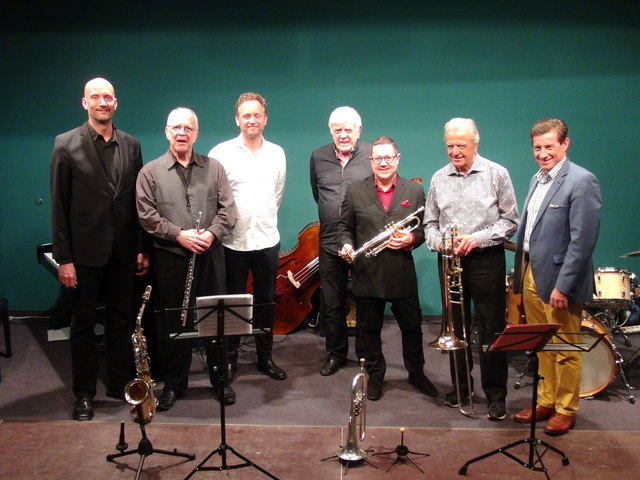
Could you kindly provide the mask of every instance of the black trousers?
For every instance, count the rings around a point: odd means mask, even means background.
[[[238,251],[225,247],[226,280],[227,292],[231,294],[245,293],[249,272],[252,274],[252,284],[254,299],[254,303],[259,304],[273,303],[275,296],[275,288],[279,265],[279,258],[280,242],[274,246],[264,249],[252,251]],[[255,340],[258,359],[264,361],[271,359],[273,343],[273,334],[269,332],[255,335]],[[236,363],[238,358],[238,352],[241,336],[229,336],[228,341],[228,359],[230,363]]]
[[[319,270],[321,282],[324,306],[324,319],[326,331],[326,350],[329,356],[341,362],[346,361],[349,348],[345,306],[346,302],[350,265],[336,254],[329,253],[321,248],[319,254]],[[356,354],[359,359],[364,353],[359,332],[360,328],[359,321],[356,327]],[[360,316],[358,312],[358,320]]]
[[[189,258],[163,249],[155,249],[155,269],[158,291],[159,318],[156,324],[158,331],[158,348],[164,371],[164,388],[180,392],[187,388],[192,355],[193,341],[189,339],[171,338],[177,332],[193,330],[193,313],[190,314],[186,327],[182,327],[180,318],[181,310],[166,311],[167,308],[181,308],[183,302]],[[224,294],[224,264],[222,247],[218,245],[203,255],[197,255],[194,271],[194,278],[191,291],[191,305],[195,305],[195,298],[199,296]],[[212,339],[205,339],[205,344],[209,374],[212,386],[214,382],[214,362],[217,358]]]
[[[391,305],[391,309],[401,330],[403,357],[405,367],[409,373],[422,372],[424,366],[423,339],[421,325],[422,319],[419,298],[415,297],[387,299],[368,297],[357,297],[357,306],[359,314],[358,320],[361,324],[361,331],[367,374],[382,380],[386,371],[386,362],[382,349],[381,332],[383,324],[385,306],[388,301]]]
[[[483,352],[483,345],[492,343],[496,333],[502,332],[505,326],[506,299],[505,284],[506,266],[503,245],[478,250],[461,258],[464,306],[465,327],[469,341],[472,321],[471,302],[474,306],[475,322],[478,329],[479,339],[478,349],[482,388],[489,403],[505,400],[507,392],[508,360],[506,352]],[[451,378],[455,389],[455,380],[453,356],[456,355],[460,371],[460,382],[463,396],[467,394],[469,390],[466,379],[464,349],[453,352],[450,356]],[[463,335],[460,309],[454,307],[454,331],[461,340]],[[468,351],[468,357],[473,370],[473,358],[470,345]],[[441,279],[442,273],[441,255],[438,255],[439,265]]]
[[[120,264],[112,257],[105,266],[98,268],[76,265],[77,287],[69,290],[72,313],[70,329],[70,341],[73,387],[73,391],[77,398],[84,396],[95,396],[98,373],[98,355],[94,330],[99,317],[98,306],[104,305],[104,327],[105,359],[107,371],[107,390],[122,393],[125,386],[135,375],[131,337],[134,323],[133,312],[133,285],[135,273],[135,263]]]

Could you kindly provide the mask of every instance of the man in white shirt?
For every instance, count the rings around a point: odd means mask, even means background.
[[[280,237],[277,226],[277,215],[284,193],[286,173],[286,157],[281,147],[266,140],[262,134],[268,119],[265,99],[257,93],[249,92],[241,94],[236,103],[236,123],[240,130],[240,136],[216,145],[209,153],[209,157],[217,159],[225,168],[232,190],[238,213],[237,223],[233,231],[222,239],[225,255],[227,293],[245,293],[248,276],[251,271],[254,303],[274,303],[276,278],[279,266]],[[273,379],[282,380],[286,378],[286,373],[272,361],[273,334],[268,333],[255,336],[256,348],[258,359],[257,368]],[[229,386],[236,372],[240,337],[235,336],[228,339],[228,386],[225,390],[224,400],[227,405],[235,402],[235,393]]]

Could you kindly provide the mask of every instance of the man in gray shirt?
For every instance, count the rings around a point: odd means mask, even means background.
[[[158,323],[160,357],[165,369],[164,389],[159,398],[158,410],[169,410],[187,387],[192,354],[190,340],[170,339],[168,333],[181,332],[183,328],[180,310],[166,310],[183,306],[186,279],[191,277],[191,305],[196,297],[225,293],[224,252],[219,240],[229,233],[236,223],[236,207],[224,168],[215,160],[196,153],[192,148],[198,136],[198,118],[192,110],[181,107],[173,110],[168,116],[165,134],[169,142],[169,151],[143,167],[138,176],[136,188],[137,209],[141,227],[153,237],[154,251],[154,268],[158,289],[157,299],[164,314]],[[215,352],[210,341],[206,346],[210,377],[213,388],[219,388],[212,360]],[[193,325],[187,318],[187,327]]]
[[[479,334],[479,349],[482,386],[488,403],[488,417],[492,420],[503,420],[506,415],[507,358],[505,353],[493,352],[486,354],[482,351],[482,345],[492,341],[495,333],[501,332],[505,325],[505,268],[504,242],[516,232],[518,224],[517,204],[510,176],[505,168],[477,154],[479,135],[476,124],[472,119],[454,118],[445,125],[445,141],[450,163],[436,172],[432,178],[427,198],[424,219],[426,243],[431,250],[441,252],[444,238],[450,237],[452,227],[456,226],[460,233],[454,239],[454,254],[461,256],[462,278],[465,302],[464,315],[467,333],[471,325],[471,312],[469,300],[473,301],[475,309],[475,321]],[[467,385],[466,375],[461,375],[460,382],[461,387],[460,398],[463,403],[469,399],[469,392],[473,392],[473,385]],[[455,391],[446,395],[445,405],[456,408],[460,406]],[[453,319],[456,335],[461,339],[462,333],[461,311]],[[464,350],[456,350],[459,365],[464,365]],[[455,386],[455,380],[452,366],[452,379]],[[469,349],[468,358],[473,359]]]

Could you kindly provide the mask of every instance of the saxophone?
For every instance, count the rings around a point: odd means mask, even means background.
[[[135,330],[131,337],[133,348],[136,370],[136,378],[130,381],[124,388],[124,393],[126,401],[131,405],[130,410],[133,421],[142,425],[150,422],[156,410],[157,402],[154,396],[153,388],[155,383],[150,374],[150,362],[147,351],[147,345],[143,330],[141,323],[144,310],[148,302],[152,288],[149,284],[146,288],[142,298],[142,304],[136,319],[136,325]]]

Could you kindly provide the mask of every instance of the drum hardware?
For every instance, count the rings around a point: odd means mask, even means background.
[[[625,308],[632,302],[631,278],[632,274],[629,270],[610,267],[599,267],[594,273],[595,291],[591,305],[600,306],[604,306],[608,308]]]

